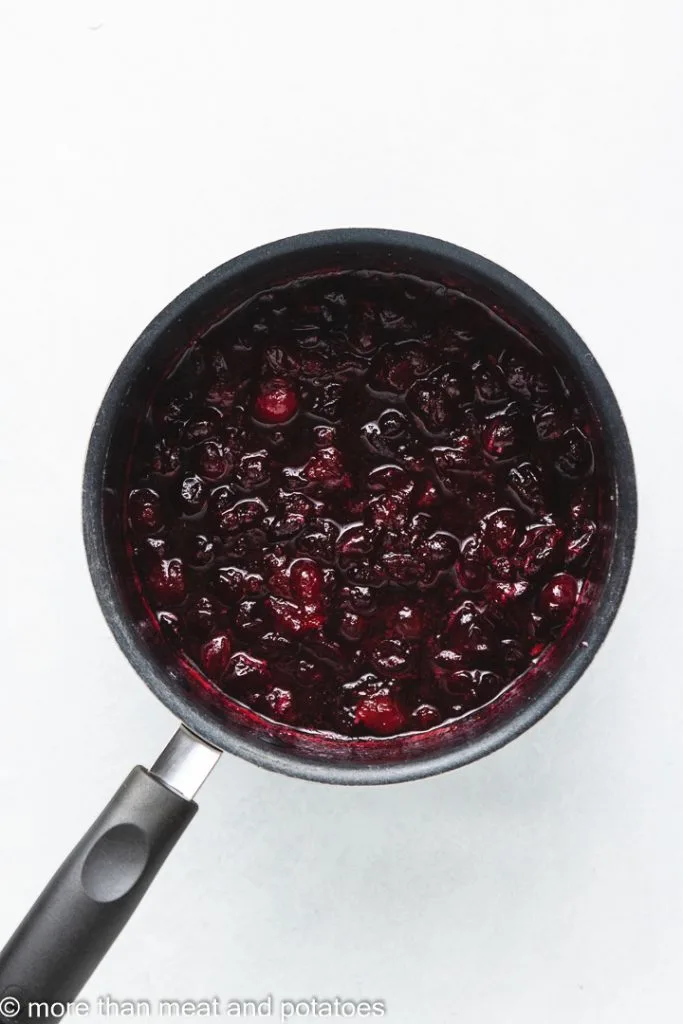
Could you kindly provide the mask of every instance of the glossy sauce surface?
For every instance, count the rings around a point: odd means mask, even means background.
[[[275,721],[360,738],[428,729],[489,703],[538,659],[568,625],[580,602],[596,542],[601,468],[591,415],[581,395],[536,348],[489,309],[452,289],[400,275],[357,272],[303,279],[254,297],[196,340],[157,390],[131,455],[125,512],[132,571],[164,636],[216,689]]]

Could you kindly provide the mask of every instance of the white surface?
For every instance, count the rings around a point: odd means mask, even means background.
[[[386,1000],[389,1024],[606,1023],[675,1020],[681,1001],[682,881],[681,476],[681,385],[683,24],[677,0],[614,4],[610,0],[422,3],[134,2],[1,2],[2,175],[1,576],[3,667],[1,718],[0,936],[8,935],[59,862],[135,762],[151,762],[171,734],[172,720],[134,676],[109,636],[89,586],[79,532],[79,489],[84,448],[101,395],[128,346],[161,306],[202,273],[248,247],[298,231],[345,224],[391,226],[431,233],[480,251],[519,274],[557,306],[587,341],[614,385],[631,433],[639,477],[641,527],[635,569],[620,617],[589,673],[549,717],[504,751],[448,776],[387,789],[350,790],[292,781],[225,758],[201,795],[201,812],[138,913],[83,994],[126,998],[367,997]]]

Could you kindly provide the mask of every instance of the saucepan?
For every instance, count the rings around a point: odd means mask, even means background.
[[[227,262],[189,287],[153,320],[125,356],[101,404],[88,447],[83,488],[83,528],[90,574],[103,614],[122,651],[146,685],[179,720],[179,729],[151,768],[136,767],[58,871],[0,955],[0,995],[9,1021],[27,1019],[27,1002],[66,1003],[73,1000],[129,918],[164,861],[198,809],[194,798],[223,752],[238,755],[262,767],[302,779],[346,785],[394,783],[418,779],[457,768],[493,752],[523,732],[549,711],[583,674],[604,639],[619,607],[631,566],[636,530],[636,490],[633,461],[626,429],[611,387],[590,351],[565,320],[545,300],[515,276],[479,255],[434,238],[391,230],[341,229],[298,235],[256,249]],[[140,595],[122,573],[126,553],[121,508],[127,457],[142,405],[165,368],[221,311],[278,282],[330,268],[399,272],[456,285],[507,311],[521,332],[542,336],[583,390],[602,435],[610,499],[603,512],[603,561],[588,611],[560,641],[554,658],[528,680],[523,679],[482,712],[438,729],[361,744],[326,735],[318,736],[263,720],[236,705],[233,712],[202,699],[167,646],[151,631],[140,609]]]

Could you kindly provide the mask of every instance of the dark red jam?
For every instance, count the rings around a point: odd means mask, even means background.
[[[591,414],[580,391],[551,361],[499,316],[456,290],[402,275],[350,272],[302,279],[255,296],[197,338],[159,386],[140,430],[130,462],[126,516],[131,562],[149,609],[168,643],[218,691],[271,719],[296,727],[358,737],[426,730],[488,704],[546,653],[583,604],[596,535],[601,461]]]

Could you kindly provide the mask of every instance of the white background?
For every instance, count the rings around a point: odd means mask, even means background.
[[[80,539],[80,477],[89,431],[102,394],[127,348],[155,313],[197,276],[246,248],[295,232],[349,224],[394,227],[435,234],[481,252],[523,277],[562,311],[588,342],[614,386],[630,430],[639,477],[641,529],[634,571],[621,615],[588,674],[550,716],[502,752],[450,775],[399,787],[351,790],[289,780],[226,757],[201,795],[201,810],[138,913],[83,993],[87,998],[334,997],[385,999],[389,1024],[637,1023],[679,1019],[683,907],[681,600],[681,367],[683,24],[678,0],[573,0],[300,3],[4,0],[0,36],[1,150],[0,602],[3,654],[0,761],[0,940],[8,936],[53,870],[135,762],[151,762],[172,731],[172,719],[135,677],[108,634],[90,586]]]

